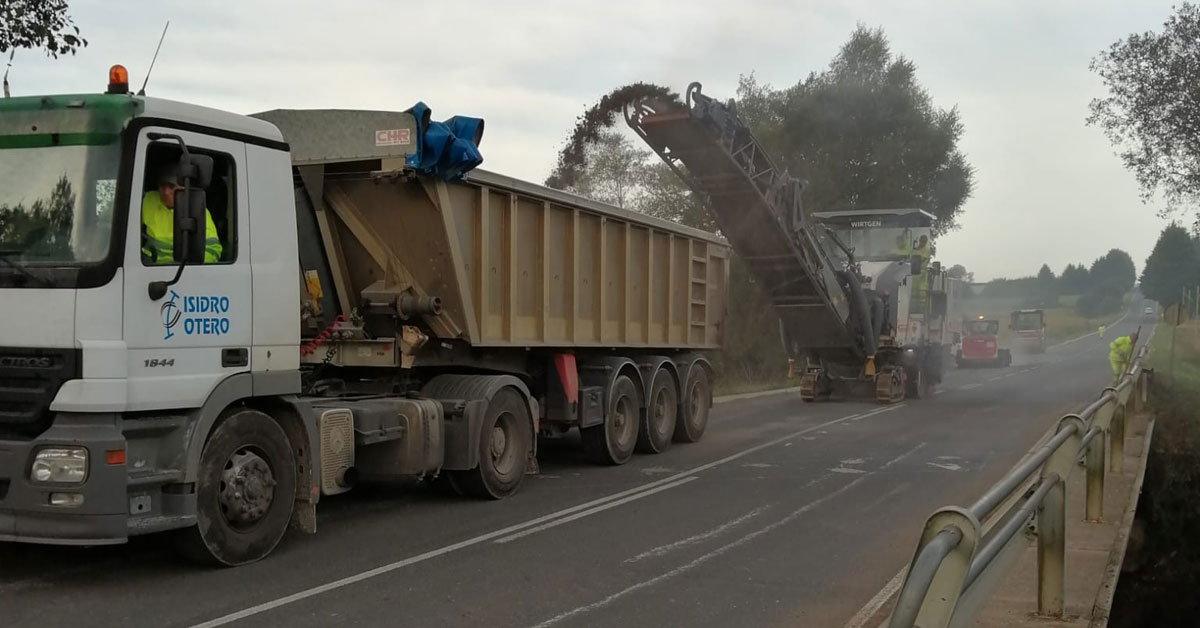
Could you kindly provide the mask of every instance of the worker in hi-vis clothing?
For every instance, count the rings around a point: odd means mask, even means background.
[[[924,305],[928,281],[927,269],[932,256],[931,248],[928,236],[922,234],[918,241],[913,244],[911,255],[921,256],[921,273],[910,276],[913,283],[912,298],[913,311],[921,311]]]
[[[1122,336],[1115,339],[1110,343],[1110,349],[1109,358],[1114,377],[1114,381],[1118,381],[1123,374],[1127,371],[1132,357],[1132,351],[1137,341],[1137,331],[1129,336]]]
[[[157,189],[146,192],[142,202],[143,241],[142,252],[143,259],[149,264],[169,264],[174,262],[174,250],[173,246],[175,193],[183,189],[178,165],[163,169],[159,176]],[[205,246],[204,263],[214,263],[220,261],[222,247],[211,214],[206,207],[205,212]]]
[[[1100,339],[1103,339],[1105,334],[1106,326],[1102,324],[1098,326],[1098,330]]]

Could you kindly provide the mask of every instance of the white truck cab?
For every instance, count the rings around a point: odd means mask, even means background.
[[[88,545],[123,542],[130,533],[190,526],[195,523],[196,475],[203,439],[190,437],[210,429],[218,412],[239,398],[300,392],[296,223],[287,146],[276,127],[261,120],[172,101],[131,95],[121,85],[109,93],[0,99],[0,321],[0,461],[0,539]],[[156,193],[159,172],[181,162],[185,148],[189,158],[209,169],[206,196],[199,194],[218,232],[222,253],[215,263],[159,265],[143,256],[142,197]]]

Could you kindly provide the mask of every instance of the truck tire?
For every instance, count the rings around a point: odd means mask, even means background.
[[[489,401],[480,429],[479,465],[473,469],[462,471],[450,471],[450,486],[469,496],[486,499],[502,499],[515,493],[521,484],[532,449],[532,422],[527,404],[520,393],[512,388],[506,387],[496,392]]]
[[[640,423],[637,449],[644,453],[662,453],[671,445],[676,427],[679,404],[678,388],[672,375],[665,369],[659,369],[653,380],[647,400],[646,419]]]
[[[286,532],[292,513],[296,491],[296,464],[287,435],[278,423],[267,414],[244,408],[225,418],[213,431],[203,448],[197,480],[197,525],[182,532],[178,547],[185,555],[200,562],[222,566],[237,566],[260,560],[273,550]]]
[[[628,461],[632,455],[638,440],[639,412],[640,404],[637,387],[627,375],[619,375],[614,381],[610,390],[607,410],[603,424],[581,430],[585,452],[589,459],[598,464],[619,465]]]
[[[711,386],[707,369],[697,365],[690,371],[681,402],[681,412],[676,423],[674,441],[690,443],[699,441],[706,429],[711,403]]]

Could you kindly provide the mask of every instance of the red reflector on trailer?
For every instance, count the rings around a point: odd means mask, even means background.
[[[556,354],[554,357],[554,365],[563,389],[568,403],[577,403],[578,399],[578,371],[576,367],[576,362],[574,354]]]

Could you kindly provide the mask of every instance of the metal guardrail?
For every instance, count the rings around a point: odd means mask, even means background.
[[[1144,346],[1115,386],[1105,388],[1100,397],[1080,412],[1061,417],[1054,435],[968,508],[950,506],[939,509],[927,521],[888,624],[889,628],[940,628],[969,626],[989,597],[1018,560],[1026,544],[1022,532],[1032,521],[1038,549],[1038,615],[1063,619],[1065,578],[1066,482],[1082,456],[1086,470],[1086,521],[1099,522],[1103,509],[1106,443],[1108,470],[1115,473],[1123,470],[1126,415],[1139,412],[1146,399],[1146,372],[1142,365],[1147,351]],[[1011,503],[985,535],[981,522],[1011,499]]]

